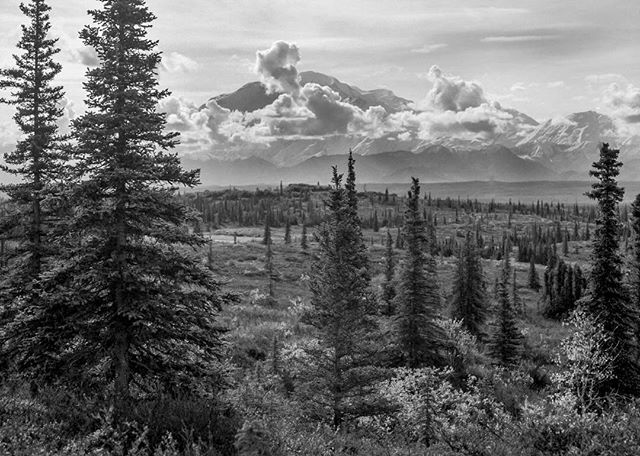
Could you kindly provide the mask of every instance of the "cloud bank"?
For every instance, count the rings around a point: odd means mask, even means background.
[[[203,107],[179,98],[171,98],[162,102],[161,109],[168,114],[168,127],[182,133],[184,147],[191,150],[232,147],[243,144],[266,145],[276,140],[319,139],[337,135],[376,138],[386,137],[404,140],[449,136],[468,139],[488,139],[505,131],[513,121],[513,116],[498,104],[489,100],[479,82],[467,81],[457,76],[447,74],[434,64],[428,72],[428,79],[432,86],[423,101],[416,105],[415,109],[390,113],[380,106],[372,106],[365,110],[341,98],[340,94],[330,87],[314,83],[302,84],[297,66],[301,59],[299,47],[294,44],[278,40],[270,48],[256,52],[255,72],[268,94],[277,94],[276,100],[263,108],[250,112],[231,111],[220,106],[212,99]]]

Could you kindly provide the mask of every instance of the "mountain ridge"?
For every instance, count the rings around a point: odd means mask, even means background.
[[[410,169],[427,179],[459,181],[475,177],[473,171],[485,180],[551,180],[583,176],[597,157],[599,144],[604,141],[622,149],[622,156],[629,160],[630,165],[623,173],[626,179],[640,179],[640,161],[634,149],[640,146],[640,137],[625,138],[620,135],[612,118],[594,111],[586,111],[540,122],[515,109],[499,108],[512,118],[501,131],[489,138],[460,138],[444,135],[426,139],[400,138],[396,133],[377,137],[365,137],[348,133],[295,139],[279,138],[266,144],[257,144],[225,150],[221,148],[206,154],[196,154],[182,158],[186,164],[205,164],[212,159],[211,166],[204,166],[203,175],[210,173],[223,180],[234,174],[270,179],[279,173],[289,174],[295,170],[311,182],[319,181],[328,172],[317,167],[323,157],[339,157],[351,150],[360,157],[361,167],[368,166],[368,170],[359,170],[363,175],[386,182],[391,179],[407,178]],[[312,83],[331,88],[342,100],[364,110],[381,105],[389,114],[413,109],[413,102],[397,96],[389,89],[363,90],[331,76],[312,71],[306,71],[299,74],[301,85]],[[274,102],[280,94],[268,93],[262,82],[252,82],[231,93],[218,95],[212,98],[222,108],[246,113],[260,110]],[[411,153],[409,165],[404,168],[397,166],[407,161],[407,156],[400,153]],[[226,174],[215,171],[214,167],[224,170]],[[376,159],[363,158],[381,155]],[[476,168],[469,171],[470,163]],[[260,160],[247,160],[255,156]]]

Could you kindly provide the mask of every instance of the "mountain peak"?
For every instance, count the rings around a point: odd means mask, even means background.
[[[301,84],[313,83],[328,87],[338,93],[342,101],[348,102],[364,110],[374,106],[382,106],[388,112],[397,112],[408,109],[411,101],[397,96],[390,90],[386,89],[364,90],[347,84],[332,76],[313,71],[305,71],[300,73],[300,80]],[[212,98],[222,107],[233,111],[252,112],[261,109],[273,103],[280,94],[276,93],[268,94],[262,83],[256,81],[246,84],[233,93],[222,94]]]

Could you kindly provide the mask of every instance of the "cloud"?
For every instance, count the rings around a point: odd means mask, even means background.
[[[490,36],[482,38],[480,41],[486,43],[514,43],[531,42],[544,41],[555,40],[561,37],[558,35],[506,35],[504,36]]]
[[[158,107],[159,111],[167,114],[167,130],[181,132],[181,143],[188,149],[196,150],[209,148],[216,144],[226,143],[229,139],[221,130],[223,124],[228,121],[231,116],[230,110],[220,107],[214,99],[210,100],[203,106],[198,106],[192,102],[178,97],[168,97],[160,102]]]
[[[409,51],[413,53],[424,54],[429,54],[441,49],[446,48],[448,45],[445,43],[438,43],[434,44],[426,44],[419,48],[412,49]]]
[[[514,117],[497,103],[488,100],[482,87],[479,83],[444,73],[438,66],[432,66],[427,76],[432,84],[422,107],[389,114],[382,106],[374,106],[365,110],[341,98],[340,94],[329,87],[314,83],[301,84],[297,68],[301,53],[296,45],[279,40],[266,50],[257,52],[255,70],[267,92],[279,94],[271,104],[252,112],[231,111],[221,107],[212,99],[204,107],[176,97],[161,102],[160,109],[167,114],[168,129],[181,132],[183,147],[188,151],[216,149],[217,152],[254,145],[259,149],[277,140],[316,139],[339,135],[374,138],[391,137],[406,140],[450,136],[472,139],[490,138],[513,127]]]
[[[173,52],[169,53],[163,54],[160,68],[167,73],[186,73],[194,71],[199,67],[197,62],[186,56],[177,52]]]
[[[615,82],[606,87],[603,93],[602,100],[605,106],[609,108],[614,116],[627,122],[635,124],[640,122],[640,89],[632,84],[628,83],[626,84]]]
[[[18,139],[20,135],[17,127],[13,121],[8,120],[6,121],[0,121],[0,147],[4,147],[8,150],[10,146],[14,146]]]
[[[282,92],[292,94],[297,97],[300,89],[300,78],[296,66],[300,59],[300,54],[297,46],[283,41],[277,41],[269,49],[257,52],[255,70],[260,76],[262,81],[269,93]]]
[[[458,112],[463,111],[469,108],[477,107],[487,102],[483,89],[478,83],[466,81],[456,76],[446,76],[439,67],[435,65],[430,68],[428,75],[429,79],[433,83],[433,87],[429,93],[427,99],[428,103],[433,107],[445,111],[451,111]]]
[[[390,115],[389,122],[392,126],[391,130],[401,132],[409,132],[412,136],[421,139],[429,139],[440,136],[453,136],[467,139],[482,138],[487,139],[505,131],[514,117],[500,107],[499,103],[485,103],[478,106],[468,108],[462,111],[455,111],[451,110],[441,111],[436,110],[415,112],[407,111]]]

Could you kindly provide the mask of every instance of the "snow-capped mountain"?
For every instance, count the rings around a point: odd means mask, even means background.
[[[312,83],[328,87],[340,95],[341,100],[347,102],[364,110],[374,106],[382,106],[386,111],[391,113],[410,109],[411,101],[397,96],[392,91],[385,89],[363,90],[342,82],[336,78],[317,72],[308,71],[300,73],[300,81],[301,85]],[[269,94],[263,84],[256,81],[245,85],[233,93],[219,95],[212,98],[222,107],[233,111],[252,112],[263,108],[274,102],[280,94],[276,93]]]
[[[623,173],[623,178],[640,180],[640,155],[636,151],[640,144],[640,138],[621,135],[613,119],[605,115],[592,111],[577,113],[568,116],[540,122],[516,110],[504,108],[496,104],[496,108],[504,120],[499,131],[487,136],[463,137],[442,133],[420,138],[392,133],[375,138],[347,132],[314,137],[283,138],[260,144],[234,144],[232,148],[221,148],[185,158],[189,165],[203,168],[203,181],[210,181],[204,174],[211,173],[224,180],[214,169],[236,169],[251,181],[257,179],[261,182],[277,179],[277,175],[290,175],[292,179],[318,180],[326,162],[336,162],[335,156],[346,154],[350,148],[360,157],[361,172],[365,178],[386,182],[405,179],[413,173],[430,180],[494,179],[501,180],[586,179],[588,170],[598,154],[599,143],[606,142],[621,149],[623,158],[629,165]],[[389,114],[408,112],[415,113],[412,101],[397,96],[388,89],[363,90],[321,73],[308,71],[300,73],[301,85],[311,83],[330,88],[339,95],[339,99],[364,111],[380,105]],[[267,92],[262,82],[253,82],[232,93],[220,95],[213,98],[221,108],[242,113],[251,113],[262,109],[275,102],[280,94]],[[363,157],[380,155],[373,161]]]

